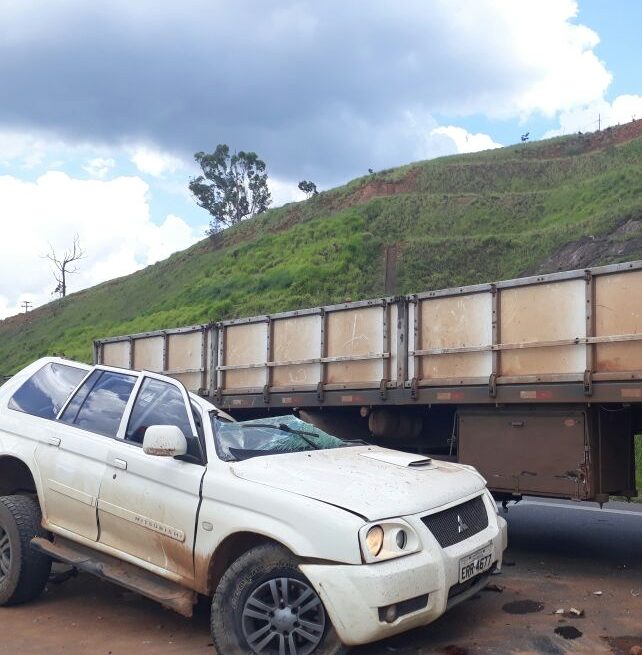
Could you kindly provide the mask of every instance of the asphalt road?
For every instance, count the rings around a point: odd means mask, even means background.
[[[642,505],[611,503],[601,510],[591,505],[529,499],[508,510],[510,544],[503,573],[490,579],[503,591],[484,591],[427,627],[352,651],[354,655],[441,653],[448,655],[508,655],[585,653],[590,654],[611,653],[628,655],[631,646],[642,643]],[[208,607],[199,607],[193,620],[184,619],[141,597],[83,574],[61,585],[50,585],[40,600],[27,606],[0,609],[0,654],[15,655],[158,655],[173,654],[190,655],[214,653],[208,631]],[[556,615],[555,610],[583,610],[583,617]],[[529,612],[509,614],[510,609]]]

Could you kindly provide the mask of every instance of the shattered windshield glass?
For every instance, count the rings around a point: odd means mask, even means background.
[[[224,461],[237,461],[259,456],[305,451],[346,447],[354,444],[328,434],[313,425],[302,420],[293,415],[280,416],[257,419],[241,422],[224,422],[212,413],[212,423],[219,455]]]

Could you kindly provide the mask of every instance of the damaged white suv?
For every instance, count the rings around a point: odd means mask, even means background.
[[[337,653],[345,645],[363,644],[429,623],[453,605],[475,594],[501,564],[507,531],[481,476],[472,468],[336,438],[291,415],[235,423],[203,398],[188,393],[177,380],[157,374],[81,364],[57,358],[43,358],[26,368],[0,387],[0,604],[15,604],[35,598],[47,582],[52,560],[65,562],[134,590],[189,616],[199,593],[212,598],[211,631],[219,654],[300,655]]]

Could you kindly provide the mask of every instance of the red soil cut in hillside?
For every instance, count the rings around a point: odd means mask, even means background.
[[[578,133],[570,140],[566,139],[552,142],[548,146],[532,148],[530,156],[543,159],[564,157],[581,154],[622,144],[642,136],[642,118],[620,125],[606,128],[597,132]]]
[[[382,179],[373,179],[352,192],[343,202],[343,206],[351,206],[361,204],[368,201],[374,197],[396,195],[416,191],[416,179],[419,171],[416,169],[410,171],[402,180],[390,181]]]

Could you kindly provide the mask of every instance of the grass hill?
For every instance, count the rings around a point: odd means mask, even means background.
[[[0,321],[0,373],[9,374],[36,357],[56,352],[78,359],[90,360],[92,338],[292,309],[383,294],[397,294],[642,258],[642,120],[596,133],[570,136],[479,153],[424,161],[363,177],[302,202],[275,209],[138,272],[71,295],[28,313]]]

